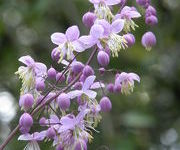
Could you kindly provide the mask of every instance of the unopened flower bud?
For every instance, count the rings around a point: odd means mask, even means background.
[[[96,15],[95,14],[91,12],[88,12],[84,14],[82,20],[85,26],[89,28],[93,25],[96,19]]]
[[[105,68],[99,68],[99,71],[100,75],[104,75],[105,71],[106,71]]]
[[[63,76],[61,72],[60,72],[56,74],[56,82],[64,82],[65,80],[65,75],[63,73]]]
[[[83,74],[87,77],[93,75],[94,75],[94,71],[91,66],[87,65],[88,66],[85,66],[83,70]]]
[[[112,106],[110,99],[107,97],[103,97],[100,101],[100,103],[101,111],[105,112],[109,112],[111,110]]]
[[[106,52],[102,51],[99,51],[97,57],[98,63],[102,66],[104,67],[108,65],[110,60],[109,56]]]
[[[44,117],[40,118],[39,122],[40,126],[45,126],[46,124],[46,119],[47,118]]]
[[[59,95],[57,100],[58,102],[59,107],[63,110],[65,110],[69,108],[70,106],[70,100],[69,96],[65,93],[63,93]]]
[[[74,87],[74,89],[78,90],[82,89],[82,83],[80,82],[76,82],[73,87]]]
[[[54,61],[58,62],[56,61],[59,61],[60,57],[60,51],[59,53],[58,48],[54,48],[51,53],[51,57]]]
[[[127,33],[129,34],[126,34],[123,36],[125,39],[127,43],[128,47],[130,47],[134,45],[135,43],[135,38],[133,34]]]
[[[72,65],[72,71],[74,74],[78,74],[79,73],[83,70],[84,66],[85,65],[80,62],[74,62]]]
[[[61,145],[63,144],[59,144],[56,148],[56,150],[64,150],[63,146]]]
[[[34,102],[34,99],[32,95],[30,94],[26,94],[20,97],[19,105],[22,107],[23,107],[24,110],[27,110],[31,108]]]
[[[147,8],[150,4],[150,0],[136,0],[136,3],[145,8]]]
[[[22,134],[25,134],[29,132],[30,131],[30,127],[20,127],[20,129],[19,129]]]
[[[143,46],[148,50],[151,50],[152,47],[156,45],[156,39],[155,35],[151,32],[146,32],[143,36],[141,41]]]
[[[36,81],[36,87],[37,91],[42,91],[46,88],[45,87],[44,79],[40,78],[37,78]]]
[[[152,15],[156,16],[157,12],[156,14],[156,10],[153,6],[149,6],[146,10],[145,15],[145,17],[148,17]]]
[[[52,127],[48,128],[48,130],[46,132],[46,136],[49,138],[53,139],[55,137],[56,133],[53,127]]]
[[[20,118],[19,122],[20,126],[24,127],[25,128],[30,128],[32,126],[33,122],[33,120],[30,114],[26,113],[24,113]]]
[[[119,84],[115,84],[113,88],[113,91],[117,93],[121,92],[121,85]]]
[[[56,79],[56,70],[55,69],[51,67],[48,71],[47,75],[48,73],[48,78],[52,79]]]
[[[157,24],[158,22],[158,20],[156,16],[152,15],[148,17],[146,17],[145,21],[147,25],[149,25],[153,26]]]
[[[111,93],[113,93],[114,89],[114,87],[113,83],[109,83],[107,86],[107,91]]]
[[[86,76],[82,74],[80,78],[80,81],[83,82],[84,82],[87,77]]]

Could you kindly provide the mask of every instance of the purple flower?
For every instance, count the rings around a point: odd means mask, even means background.
[[[137,11],[135,7],[131,7],[125,6],[121,11],[119,15],[118,13],[115,17],[115,19],[123,19],[125,20],[124,29],[125,32],[130,32],[132,28],[134,31],[136,26],[137,27],[138,27],[134,22],[132,19],[134,18],[138,18],[141,17],[140,13]]]
[[[29,92],[33,89],[35,88],[36,80],[36,78],[42,78],[46,76],[47,74],[47,67],[42,63],[36,62],[29,56],[21,56],[23,57],[19,58],[19,61],[25,64],[26,66],[27,67],[23,66],[19,67],[17,72],[15,73],[18,74],[19,74],[19,78],[22,79],[22,83],[21,94],[24,94]]]
[[[106,4],[104,5],[110,6],[118,4],[122,1],[120,0],[89,0],[90,2],[96,5],[99,5],[101,3],[102,4]]]
[[[43,132],[36,132],[32,134],[27,133],[27,134],[20,135],[18,138],[18,140],[29,141],[40,141],[44,140],[44,139],[46,136],[46,131],[41,131]]]
[[[89,45],[89,47],[90,47],[97,44],[98,48],[101,49],[105,49],[107,45],[109,48],[111,52],[113,57],[118,56],[118,52],[123,48],[125,48],[126,42],[124,38],[121,36],[117,34],[122,31],[124,27],[124,20],[122,19],[118,19],[112,22],[112,24],[109,24],[106,20],[102,19],[104,20],[97,20],[95,24],[91,27],[90,34],[89,36],[83,36],[81,40],[82,40],[83,43]]]
[[[58,48],[60,52],[60,57],[59,62],[61,62],[65,57],[69,60],[71,60],[74,56],[73,51],[80,52],[84,51],[86,48],[84,44],[79,41],[79,38],[80,34],[79,29],[76,25],[72,26],[67,29],[65,34],[57,32],[52,34],[51,36],[51,40],[54,44],[58,45]]]
[[[134,80],[138,81],[139,82],[140,82],[140,78],[137,74],[133,73],[128,73],[122,72],[122,73],[118,75],[115,81],[115,85],[116,85],[120,84],[121,86],[121,92],[122,94],[126,94],[126,95],[131,93],[132,91],[133,93],[134,84]]]
[[[87,77],[82,86],[82,89],[80,90],[75,90],[68,93],[67,93],[71,99],[75,99],[73,98],[78,97],[82,95],[83,94],[84,94],[90,98],[90,99],[94,99],[96,97],[97,93],[91,89],[97,89],[101,87],[104,87],[104,84],[103,83],[95,82],[94,83],[96,76],[92,75],[92,76]]]

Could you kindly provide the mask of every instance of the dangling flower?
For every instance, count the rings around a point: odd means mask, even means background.
[[[131,29],[135,30],[135,27],[138,27],[138,24],[137,26],[133,20],[131,19],[136,18],[137,18],[141,17],[140,13],[137,11],[135,7],[131,7],[125,6],[121,11],[119,15],[118,13],[115,17],[115,19],[124,19],[125,21],[124,27],[124,31],[128,33],[129,31],[130,33]]]
[[[20,79],[22,79],[22,83],[21,94],[22,95],[26,93],[28,93],[35,89],[36,79],[36,78],[40,77],[38,78],[44,78],[46,76],[47,72],[47,67],[42,63],[36,62],[29,56],[21,56],[23,57],[19,58],[19,61],[25,64],[26,66],[27,67],[23,66],[19,67],[17,72],[14,74],[18,74]]]
[[[51,36],[51,40],[54,44],[58,45],[58,49],[57,53],[60,52],[60,56],[59,61],[60,63],[66,56],[67,60],[69,60],[73,59],[74,55],[73,53],[74,51],[79,52],[81,52],[85,50],[86,49],[85,45],[78,40],[80,35],[79,29],[76,25],[72,26],[67,29],[65,34],[57,32],[52,34]]]
[[[27,133],[19,136],[18,140],[29,141],[29,142],[24,149],[25,150],[40,150],[40,148],[37,142],[37,141],[41,141],[44,140],[44,139],[46,135],[46,131],[41,131],[43,132],[36,132],[32,134]]]
[[[122,73],[118,75],[115,81],[115,85],[117,84],[121,84],[121,93],[127,95],[131,93],[132,91],[133,93],[134,84],[134,80],[138,81],[139,82],[140,82],[140,78],[137,74],[133,73],[128,73],[122,72]]]
[[[99,82],[95,82],[94,83],[96,76],[92,75],[92,76],[87,77],[84,82],[82,86],[82,89],[81,90],[77,90],[71,91],[68,93],[67,93],[71,99],[73,99],[82,95],[83,94],[87,96],[88,98],[93,99],[96,97],[97,93],[91,89],[97,89],[105,86],[104,85],[104,84]]]

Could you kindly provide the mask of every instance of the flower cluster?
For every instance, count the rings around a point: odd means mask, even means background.
[[[52,59],[59,64],[63,64],[64,70],[58,71],[52,67],[48,68],[42,63],[36,62],[29,56],[23,56],[18,60],[27,66],[21,66],[16,73],[22,80],[22,85],[19,103],[19,105],[24,112],[19,120],[20,132],[23,134],[19,136],[19,140],[30,141],[25,148],[27,150],[39,150],[38,141],[45,141],[50,140],[54,143],[52,145],[58,150],[87,150],[87,145],[93,138],[92,131],[98,132],[96,128],[101,119],[101,113],[110,111],[112,107],[111,101],[107,95],[108,92],[115,93],[119,93],[127,95],[134,91],[134,81],[140,82],[140,78],[137,74],[133,73],[118,72],[115,76],[115,82],[106,84],[105,81],[99,81],[97,74],[98,74],[97,70],[90,66],[90,62],[97,52],[97,61],[100,67],[99,70],[99,74],[102,75],[107,71],[106,67],[108,66],[111,57],[118,57],[119,52],[123,49],[127,49],[135,44],[135,37],[131,32],[135,30],[138,26],[134,20],[142,16],[135,7],[126,6],[126,1],[118,0],[89,0],[94,6],[94,10],[90,12],[85,13],[82,19],[83,23],[89,29],[89,34],[80,36],[80,32],[78,26],[74,25],[68,28],[65,33],[56,32],[51,35],[51,41],[56,45],[51,54]],[[145,8],[146,23],[149,25],[153,25],[157,24],[156,11],[150,4],[150,1],[146,0],[137,0],[137,4]],[[156,44],[156,38],[153,33],[149,31],[142,36],[142,43],[145,48],[149,49]],[[93,49],[87,62],[85,63],[78,61],[78,55],[84,51],[86,51],[91,48]],[[38,125],[41,127],[41,131],[30,133],[33,125]],[[112,11],[114,5],[120,6],[120,10],[117,12]],[[101,93],[97,91],[101,89]]]

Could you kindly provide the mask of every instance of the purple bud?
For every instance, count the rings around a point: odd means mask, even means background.
[[[133,34],[127,33],[129,34],[126,34],[123,36],[127,42],[128,47],[130,47],[134,45],[135,43],[135,38]]]
[[[53,139],[55,137],[56,133],[53,127],[52,127],[48,128],[48,130],[46,132],[46,136],[49,138]]]
[[[39,122],[40,126],[45,126],[46,124],[46,119],[47,118],[44,117],[40,118]]]
[[[69,108],[70,106],[70,100],[69,96],[65,93],[60,94],[58,97],[58,101],[57,99],[59,107],[63,110],[65,110]]]
[[[80,140],[76,143],[75,148],[74,150],[87,150],[87,146],[86,143],[82,140]]]
[[[141,41],[143,46],[148,50],[149,50],[154,46],[156,45],[156,39],[155,35],[151,32],[146,32],[143,36]]]
[[[21,115],[19,122],[20,126],[24,127],[25,128],[30,128],[32,126],[33,122],[33,120],[30,114],[26,113],[22,114],[24,115]]]
[[[20,127],[20,129],[19,129],[22,134],[25,134],[29,132],[30,131],[30,127]]]
[[[86,76],[82,74],[80,78],[80,81],[83,82],[84,82],[87,77]]]
[[[73,87],[74,87],[75,90],[78,90],[82,89],[82,83],[80,82],[76,82]]]
[[[26,94],[20,97],[19,105],[25,109],[23,110],[27,110],[31,108],[34,102],[34,99],[32,95],[30,94]]]
[[[56,150],[64,150],[63,146],[60,144],[56,147]]]
[[[153,26],[157,24],[158,22],[158,20],[156,16],[152,15],[148,17],[146,17],[145,21],[147,25],[149,25]]]
[[[113,91],[117,93],[121,92],[121,85],[119,84],[115,84],[113,88]]]
[[[79,73],[83,70],[84,66],[85,65],[80,62],[77,61],[73,63],[72,66],[72,71],[74,74],[78,74]]]
[[[107,86],[107,91],[111,93],[115,92],[114,91],[114,87],[113,83],[109,83]]]
[[[105,68],[99,68],[99,71],[100,75],[104,75],[105,71],[106,71]]]
[[[149,6],[146,10],[145,15],[145,17],[148,17],[152,15],[156,16],[157,12],[156,14],[156,10],[153,6]]]
[[[49,78],[52,79],[56,79],[56,70],[55,69],[51,67],[48,71],[48,73],[47,73]]]
[[[71,75],[70,74],[67,78],[68,83],[69,83],[73,81],[73,76]]]
[[[61,72],[60,72],[56,74],[56,82],[64,82],[65,80],[65,75],[63,73],[63,76]]]
[[[111,110],[112,106],[110,99],[107,97],[103,97],[100,101],[100,106],[102,111],[105,112],[109,112]]]
[[[100,65],[104,67],[108,65],[110,60],[109,57],[109,56],[106,52],[102,51],[99,51],[97,57],[98,62]]]
[[[58,48],[54,48],[51,53],[51,57],[54,61],[58,62],[56,61],[59,61],[60,57],[60,51],[59,53]]]
[[[88,12],[84,14],[82,20],[85,26],[89,28],[93,25],[96,19],[96,15],[95,14],[91,12]]]
[[[45,85],[44,80],[43,78],[37,78],[36,81],[36,87],[37,91],[43,91],[45,89]]]
[[[91,66],[87,65],[88,66],[85,66],[83,70],[83,74],[87,77],[93,75],[94,75],[94,71]]]
[[[150,0],[136,0],[136,3],[140,5],[145,8],[147,8],[150,4]]]

